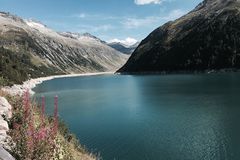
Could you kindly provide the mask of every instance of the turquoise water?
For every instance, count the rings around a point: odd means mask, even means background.
[[[107,75],[84,77],[64,78],[47,81],[35,88],[37,98],[42,95],[46,96],[48,113],[52,113],[55,94],[59,96],[59,112],[61,118],[68,124],[71,131],[75,133],[80,140],[90,151],[100,154],[104,160],[111,160],[115,159],[124,160],[240,160],[240,73],[227,73],[225,74],[181,75],[126,76],[128,75]]]

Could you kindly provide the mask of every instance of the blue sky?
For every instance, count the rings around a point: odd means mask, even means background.
[[[0,10],[9,12],[27,19],[31,18],[40,21],[53,29],[59,31],[67,31],[83,33],[84,32],[88,32],[106,41],[109,41],[113,39],[124,40],[128,37],[128,41],[133,41],[133,39],[141,40],[146,37],[149,33],[169,20],[173,20],[188,12],[203,0],[0,0]]]

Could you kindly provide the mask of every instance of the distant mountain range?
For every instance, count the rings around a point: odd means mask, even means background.
[[[198,5],[195,9],[184,16],[174,21],[169,22],[160,27],[155,30],[145,39],[141,43],[137,48],[128,61],[118,72],[168,72],[174,72],[185,71],[189,72],[210,70],[231,69],[240,68],[240,0],[205,0]]]
[[[137,47],[140,43],[141,42],[138,42],[132,45],[126,45],[120,42],[111,42],[113,43],[108,43],[109,46],[117,50],[118,51],[128,55],[132,54]]]
[[[6,78],[8,78],[7,73],[3,74],[6,68],[11,69],[13,73],[21,75],[22,74],[27,75],[26,79],[32,77],[47,76],[45,75],[60,74],[79,73],[92,72],[115,71],[118,69],[125,63],[128,58],[128,56],[108,46],[105,42],[94,36],[88,33],[82,34],[66,32],[60,33],[48,28],[47,26],[37,21],[31,20],[25,20],[17,16],[4,12],[0,12],[0,45],[2,58],[7,60],[1,62],[0,73]],[[20,64],[12,67],[8,64],[15,64],[13,63]],[[25,71],[21,69],[25,67]],[[19,58],[14,58],[14,56]]]

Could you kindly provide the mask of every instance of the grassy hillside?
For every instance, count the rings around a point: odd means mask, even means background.
[[[34,78],[51,75],[56,74],[62,74],[53,69],[48,68],[44,66],[37,66],[32,63],[29,55],[24,53],[15,53],[9,50],[2,47],[0,47],[0,86],[18,84],[20,84],[30,78]]]

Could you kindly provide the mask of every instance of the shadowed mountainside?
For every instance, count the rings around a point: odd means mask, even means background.
[[[144,39],[132,55],[128,61],[118,72],[168,72],[166,73],[173,72],[184,71],[191,72],[195,71],[216,70],[231,68],[240,68],[240,4],[239,0],[205,0],[193,10],[186,15],[174,21],[167,23],[153,31],[146,39]]]

